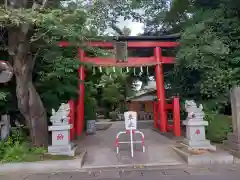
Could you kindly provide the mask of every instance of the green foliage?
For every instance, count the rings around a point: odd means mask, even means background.
[[[125,98],[125,94],[126,87],[124,81],[124,80],[126,77],[127,76],[123,74],[123,75],[113,73],[110,78],[110,76],[104,75],[101,78],[101,84],[103,85],[102,94],[102,101],[105,106],[111,108],[112,110],[116,109]]]
[[[144,24],[147,26],[146,30],[146,34],[165,34],[181,32],[180,48],[178,50],[174,73],[169,72],[165,81],[170,81],[173,90],[180,95],[181,98],[186,99],[190,98],[205,103],[210,111],[224,111],[225,107],[229,105],[229,89],[234,85],[239,85],[239,33],[240,35],[239,26],[239,13],[240,15],[239,1],[235,0],[212,0],[214,1],[200,0],[172,0],[169,9],[166,13],[162,8],[164,16],[158,17],[158,21],[153,21],[153,25],[149,24]],[[161,29],[156,28],[152,29],[150,27],[158,27],[161,23]],[[151,16],[155,16],[153,12]],[[172,75],[173,79],[170,78]]]
[[[219,111],[229,104],[229,89],[234,85],[239,84],[239,49],[239,19],[236,17],[234,12],[229,11],[228,7],[220,7],[219,8],[212,10],[195,11],[192,17],[188,22],[187,25],[182,34],[181,41],[180,40],[181,46],[177,55],[177,63],[175,67],[175,85],[181,96],[190,97],[200,101],[206,101],[211,100],[212,110],[217,110]]]
[[[37,155],[41,154],[45,152],[45,149],[37,148],[38,149],[33,149],[29,148],[27,144],[20,144],[19,142],[15,142],[14,145],[10,146],[5,146],[4,149],[4,156],[1,162],[3,163],[10,162],[16,162],[29,161],[29,156]]]
[[[33,60],[36,61],[33,72],[33,80],[48,113],[50,113],[52,108],[57,109],[62,102],[66,102],[70,99],[76,99],[78,92],[78,76],[77,69],[79,66],[79,59],[75,58],[77,54],[76,48],[71,47],[69,48],[61,48],[57,47],[57,43],[62,40],[65,40],[76,44],[77,48],[80,46],[84,48],[84,42],[92,39],[86,39],[86,36],[91,36],[94,38],[99,32],[95,29],[98,29],[93,21],[89,21],[93,15],[85,7],[82,2],[78,4],[72,3],[64,6],[59,6],[59,3],[51,4],[52,8],[48,9],[34,10],[30,8],[10,9],[2,7],[0,9],[0,26],[8,28],[31,28],[31,33],[29,33],[32,53],[33,53]],[[15,82],[5,89],[1,89],[2,93],[0,93],[0,107],[3,106],[2,111],[7,112],[11,109],[11,110],[16,108],[15,98],[13,93],[9,93],[15,88]],[[99,49],[94,49],[95,54],[99,52]],[[29,2],[29,8],[30,6],[32,2]]]
[[[9,85],[11,86],[7,85],[6,86],[2,86],[0,89],[0,113],[4,114],[14,112],[12,111],[16,111],[16,105],[14,99],[15,101],[14,97],[14,93],[11,93],[12,89],[15,86]]]
[[[113,1],[94,1],[94,3],[89,8],[91,16],[91,21],[99,27],[100,31],[104,30],[108,27],[112,27],[115,31],[117,29],[115,25],[119,20],[118,18],[121,16],[124,17],[125,20],[133,18],[135,21],[142,22],[146,25],[146,29],[149,33],[149,31],[159,30],[161,26],[159,26],[164,18],[168,8],[169,0],[132,0],[126,1],[117,0]]]
[[[96,120],[97,105],[97,101],[95,97],[96,96],[97,96],[96,86],[92,83],[94,82],[89,82],[85,83],[85,93],[84,102],[85,108],[84,110],[85,120]]]
[[[223,141],[227,139],[227,137],[228,133],[232,132],[232,129],[231,122],[232,124],[231,117],[224,115],[211,114],[207,114],[205,117],[205,121],[206,119],[209,123],[209,125],[206,130],[206,136],[210,141],[218,143],[222,143]]]
[[[71,99],[76,99],[78,92],[77,68],[80,62],[74,58],[77,54],[76,49],[70,48],[63,49],[56,47],[58,42],[63,39],[73,43],[86,49],[84,42],[94,39],[97,35],[103,35],[106,28],[116,23],[119,16],[122,15],[127,19],[133,17],[139,20],[150,21],[150,16],[153,12],[156,16],[162,12],[161,7],[166,8],[166,2],[161,0],[158,2],[156,7],[151,6],[152,2],[146,1],[140,1],[134,0],[123,3],[119,1],[114,2],[100,1],[94,1],[92,5],[86,4],[84,0],[76,2],[65,2],[63,7],[58,1],[48,5],[49,8],[36,9],[32,8],[34,2],[29,2],[27,6],[23,6],[18,9],[9,8],[2,6],[0,9],[0,26],[10,29],[13,27],[17,29],[30,29],[29,32],[31,48],[34,57],[33,58],[36,62],[34,67],[33,76],[34,83],[42,99],[47,112],[50,113],[52,108],[57,108],[61,102],[65,102]],[[86,92],[85,102],[87,109],[85,114],[87,119],[91,119],[95,117],[96,105],[96,100],[100,104],[104,104],[110,107],[117,106],[118,102],[123,101],[127,91],[133,87],[129,86],[132,81],[125,82],[126,76],[118,73],[116,77],[112,76],[114,80],[109,79],[109,72],[102,75],[97,74],[88,78],[85,83],[87,91]],[[135,10],[139,8],[145,8],[147,17],[142,18]],[[98,49],[91,49],[93,55],[106,54],[106,50],[104,53]],[[2,93],[3,105],[8,94]],[[15,108],[15,103],[12,102],[11,108]],[[88,89],[97,89],[97,93]],[[100,92],[100,96],[93,98],[93,97]],[[15,99],[11,96],[9,92],[9,99]],[[101,82],[107,77],[107,82]],[[15,88],[15,85],[9,88]],[[88,75],[92,72],[91,69]],[[90,80],[94,83],[89,83]],[[102,84],[105,84],[103,88]]]
[[[26,136],[22,130],[23,129],[16,128],[14,130],[13,128],[12,134],[8,139],[7,141],[1,141],[0,144],[0,162],[3,163],[10,162],[14,162],[29,161],[35,156],[37,156],[46,152],[46,150],[42,148],[31,148],[27,142],[26,140]]]
[[[76,99],[78,92],[78,75],[77,70],[79,66],[79,60],[74,58],[74,54],[76,54],[76,50],[72,48],[61,48],[53,47],[49,50],[44,50],[39,57],[39,59],[36,63],[35,73],[35,84],[39,91],[41,97],[44,103],[46,109],[50,112],[52,108],[57,109],[62,102],[66,102],[71,99]]]
[[[97,107],[102,107],[106,108],[108,112],[117,108],[122,108],[125,104],[125,98],[127,95],[129,91],[129,89],[132,89],[131,82],[133,81],[128,81],[128,79],[129,75],[124,72],[121,68],[115,68],[115,73],[112,68],[104,68],[103,67],[102,72],[95,70],[92,69],[92,67],[88,67],[87,71],[85,83],[85,119],[87,120],[96,119],[96,115]]]
[[[180,102],[180,120],[186,120],[187,116],[187,114],[185,110],[185,99],[182,99],[181,97]]]
[[[11,29],[19,35],[23,31],[22,37],[25,33],[29,42],[23,44],[30,43],[31,52],[29,52],[29,58],[32,54],[33,59],[36,63],[33,69],[33,80],[37,90],[42,98],[45,108],[50,113],[52,108],[58,108],[61,102],[66,102],[70,99],[74,99],[77,95],[78,83],[77,67],[79,66],[79,58],[77,61],[75,58],[77,54],[76,49],[71,48],[67,48],[64,50],[57,47],[57,42],[63,39],[70,42],[76,43],[76,46],[84,46],[82,42],[86,41],[85,37],[92,34],[96,28],[89,28],[87,20],[89,16],[83,6],[77,6],[74,8],[63,7],[59,1],[52,4],[48,4],[48,8],[33,8],[35,1],[25,3],[21,0],[13,2],[19,4],[21,8],[11,8],[12,4],[1,4],[0,11],[0,27],[9,30],[11,33]],[[0,93],[1,97],[0,102],[0,108],[2,103],[4,107],[0,111],[9,113],[11,116],[20,113],[16,109],[16,104],[15,90],[11,90],[16,88],[15,83],[13,78],[13,82],[9,83],[6,89],[1,89],[1,91],[5,93]],[[8,44],[1,43],[2,48],[8,52],[14,52],[16,55],[15,49],[8,48]],[[0,36],[6,38],[7,43],[8,32],[3,32],[6,33],[6,37],[2,33]],[[21,103],[17,103],[27,107],[28,102],[24,101],[25,104]],[[16,47],[18,47],[19,42],[16,42]],[[25,67],[31,70],[33,67]],[[17,101],[21,101],[19,97]]]
[[[188,0],[173,0],[171,3],[169,11],[167,12],[165,17],[163,21],[163,29],[162,27],[161,31],[166,31],[169,33],[179,33],[186,22],[189,18],[189,14],[191,11],[191,2]]]
[[[224,1],[225,0],[210,0],[212,1],[206,0],[194,0],[193,3],[195,7],[202,8],[210,9],[210,8],[212,9],[217,8],[220,4],[220,3]]]
[[[116,111],[111,111],[113,112],[109,112],[109,117],[110,117],[112,121],[116,121],[118,117],[118,115]]]

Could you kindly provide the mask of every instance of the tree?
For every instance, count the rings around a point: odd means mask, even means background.
[[[50,7],[50,4],[54,1],[30,1],[20,0],[16,1],[12,0],[8,0],[5,4],[5,8],[0,9],[1,18],[0,19],[1,26],[4,26],[8,32],[8,44],[7,46],[10,59],[13,65],[16,82],[16,92],[18,103],[18,108],[25,119],[29,128],[33,145],[38,146],[46,146],[48,143],[47,118],[45,109],[40,97],[36,90],[32,81],[33,77],[32,74],[36,59],[37,59],[39,54],[47,48],[47,44],[56,45],[56,42],[62,38],[74,40],[81,42],[87,30],[82,28],[86,21],[86,16],[84,10],[78,9],[71,11],[68,9],[60,9],[44,10],[45,7]]]
[[[104,31],[107,26],[112,28],[121,35],[121,33],[116,26],[116,25],[120,16],[124,17],[124,20],[131,19],[135,21],[141,22],[146,25],[146,31],[150,32],[161,29],[161,24],[164,19],[169,6],[170,0],[131,0],[127,1],[117,0],[109,0],[107,1],[94,1],[90,9],[92,15],[92,20]]]
[[[226,1],[218,1],[218,3],[205,3],[195,4],[195,11],[191,19],[189,19],[186,27],[185,27],[180,41],[181,45],[177,55],[177,65],[175,70],[176,84],[182,96],[189,96],[200,101],[207,101],[210,110],[224,111],[225,107],[229,105],[229,89],[234,85],[239,85],[239,74],[238,76],[239,68],[239,42],[238,38],[240,33],[239,28],[239,16],[237,16],[239,10],[235,8],[232,8],[231,4]]]
[[[40,98],[32,82],[32,72],[34,65],[34,60],[32,52],[30,42],[30,38],[33,31],[33,24],[25,23],[20,24],[20,25],[12,27],[8,27],[8,51],[13,65],[16,82],[16,93],[18,100],[18,106],[22,114],[25,118],[29,127],[31,127],[31,135],[34,145],[40,146],[48,144],[46,136],[47,132],[47,128],[46,113],[44,107]],[[17,1],[10,0],[5,3],[6,12],[4,12],[10,16],[13,15],[16,11],[20,12],[20,8],[24,8],[31,7],[33,11],[43,9],[47,4],[43,1],[38,2],[34,1],[32,3],[21,0]]]
[[[60,48],[53,45],[46,49],[42,50],[37,59],[33,74],[34,83],[39,92],[40,96],[43,101],[44,106],[50,116],[52,108],[57,109],[61,103],[66,102],[71,99],[76,99],[78,92],[78,76],[77,71],[80,62],[77,58],[73,59],[75,54],[77,54],[77,48],[73,47],[64,48]]]
[[[174,86],[174,90],[180,93],[181,97],[186,98],[191,98],[200,101],[206,101],[211,110],[224,110],[224,107],[229,104],[228,98],[229,88],[234,85],[239,83],[238,77],[239,55],[238,47],[239,25],[238,25],[240,14],[239,1],[235,0],[215,0],[211,1],[203,0],[173,0],[170,4],[170,8],[162,8],[159,14],[157,11],[151,13],[152,17],[145,21],[145,34],[150,35],[158,35],[176,33],[181,33],[180,47],[177,52],[177,57],[174,72],[169,71],[169,75],[166,80],[170,80]],[[157,6],[154,4],[151,5],[146,3],[148,9],[153,9]],[[149,14],[144,17],[148,17]],[[168,77],[174,77],[171,79]]]
[[[126,99],[128,89],[131,88],[131,84],[128,84],[127,79],[128,78],[128,74],[124,72],[123,73],[121,68],[116,68],[116,71],[111,73],[102,75],[100,82],[102,88],[101,92],[102,90],[101,98],[102,104],[109,108],[109,109],[114,110],[117,108],[121,108],[125,102],[125,97]]]
[[[173,0],[170,5],[170,8],[165,17],[163,21],[163,26],[161,30],[161,32],[164,32],[169,34],[172,33],[178,33],[183,29],[181,29],[190,17],[192,9],[192,3],[188,0],[183,0],[181,1],[177,0]]]
[[[122,30],[124,35],[126,36],[130,36],[131,32],[131,29],[130,29],[125,26],[124,26],[123,30]]]
[[[159,1],[157,8],[153,9],[150,2],[133,0],[122,3],[122,1],[95,1],[92,6],[87,5],[84,0],[81,0],[76,3],[72,2],[65,3],[64,7],[61,0],[36,0],[32,1],[20,0],[7,0],[0,3],[4,6],[0,8],[0,25],[6,29],[8,33],[8,44],[3,48],[7,48],[9,56],[9,61],[13,64],[16,83],[16,93],[19,110],[24,117],[29,128],[33,145],[38,146],[47,145],[48,141],[47,134],[47,118],[46,111],[41,98],[47,103],[46,94],[50,92],[43,83],[50,82],[51,79],[54,79],[54,83],[60,84],[60,82],[66,78],[63,72],[68,73],[59,66],[51,72],[48,68],[52,68],[60,64],[63,65],[60,61],[66,59],[61,55],[56,55],[56,61],[51,62],[43,58],[50,54],[46,49],[53,48],[62,39],[73,42],[78,42],[77,45],[82,46],[84,41],[91,39],[85,37],[93,37],[97,35],[103,35],[105,29],[109,26],[114,27],[119,16],[123,16],[127,19],[132,16],[136,19],[141,20],[141,16],[133,9],[144,8],[149,14],[156,10],[161,11],[160,7],[162,7],[166,4],[165,1]],[[35,87],[33,81],[39,81],[35,84],[40,89],[41,99]],[[39,71],[33,74],[34,67]],[[78,66],[74,63],[70,65],[75,67]],[[66,96],[59,95],[65,100]],[[38,63],[41,61],[47,64]]]

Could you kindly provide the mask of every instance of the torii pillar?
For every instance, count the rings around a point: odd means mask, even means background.
[[[85,70],[84,65],[80,65],[79,70],[78,68],[79,84],[79,93],[78,102],[76,120],[76,133],[77,137],[81,136],[84,129],[84,99],[85,91],[84,86],[85,74]],[[85,54],[83,50],[79,48],[78,50],[78,54],[80,59],[80,61],[84,59]]]
[[[158,113],[160,113],[160,132],[167,132],[167,117],[165,109],[165,94],[164,83],[164,79],[163,66],[161,58],[161,48],[159,47],[155,47],[154,50],[154,56],[157,62],[156,66],[155,67],[156,81],[157,95],[158,109]]]

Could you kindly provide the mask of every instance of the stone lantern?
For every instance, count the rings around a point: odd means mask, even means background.
[[[70,130],[72,127],[71,123],[70,125],[69,122],[69,118],[68,116],[70,111],[70,107],[68,103],[66,104],[62,103],[57,112],[54,111],[56,110],[52,110],[52,115],[50,118],[51,123],[52,121],[52,126],[49,126],[48,130],[52,132],[52,145],[48,147],[48,153],[54,155],[63,155],[74,156],[75,154],[76,147],[70,142]]]
[[[203,149],[216,151],[216,147],[210,144],[210,141],[206,139],[205,130],[205,126],[209,125],[207,121],[204,121],[204,114],[202,105],[201,104],[198,108],[194,101],[186,101],[185,103],[185,107],[186,111],[188,114],[187,119],[184,121],[183,122],[184,125],[186,125],[186,137],[183,142],[183,144],[187,146],[189,150],[194,149]]]

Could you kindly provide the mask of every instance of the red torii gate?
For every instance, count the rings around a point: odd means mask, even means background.
[[[165,92],[164,85],[163,64],[173,64],[175,57],[167,57],[162,55],[162,48],[173,48],[179,46],[179,42],[172,42],[168,40],[173,38],[169,36],[163,37],[149,37],[137,36],[123,37],[119,36],[117,41],[127,41],[127,48],[154,48],[154,55],[150,57],[128,57],[126,61],[120,62],[113,58],[109,57],[90,57],[86,56],[85,52],[80,48],[78,50],[78,55],[81,62],[93,64],[97,66],[104,66],[127,67],[139,67],[144,65],[147,66],[155,66],[156,81],[157,95],[157,101],[154,105],[154,124],[155,128],[160,128],[160,132],[166,132],[172,129],[175,136],[181,136],[180,123],[180,112],[179,97],[174,97],[172,103],[169,108],[169,104],[166,104]],[[77,104],[76,113],[76,119],[72,118],[73,114],[72,112],[70,116],[71,122],[75,125],[71,132],[71,137],[73,138],[75,131],[77,136],[81,135],[84,129],[84,84],[85,74],[84,65],[80,65],[78,70],[79,78],[79,92],[80,92]],[[108,48],[114,48],[114,42],[88,42],[87,46],[93,47]],[[172,109],[173,113],[173,125],[171,126],[168,125],[167,113],[167,109]],[[75,45],[65,41],[59,43],[59,47],[65,47]],[[158,127],[158,120],[160,114],[160,127]],[[70,106],[75,109],[71,101]]]

